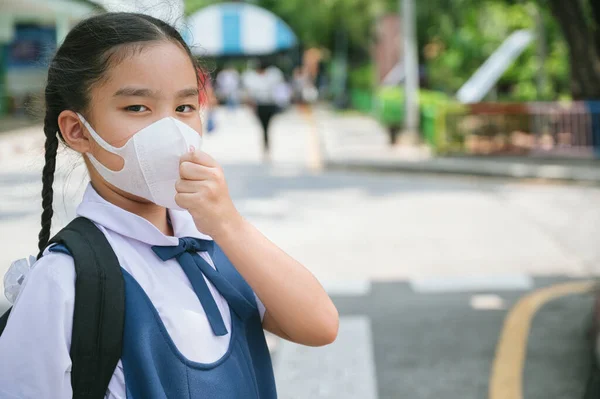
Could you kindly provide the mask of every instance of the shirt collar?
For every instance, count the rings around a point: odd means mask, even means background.
[[[84,217],[107,229],[150,245],[159,245],[163,246],[178,245],[178,238],[187,237],[192,237],[207,240],[212,240],[212,238],[198,231],[191,215],[186,211],[168,209],[169,215],[175,236],[166,236],[151,223],[147,220],[137,215],[127,211],[103,199],[95,190],[90,183],[86,189],[81,203],[78,207],[76,212],[78,216]]]

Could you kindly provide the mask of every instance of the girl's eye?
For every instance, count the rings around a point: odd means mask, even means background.
[[[134,112],[143,112],[149,109],[146,107],[142,105],[133,105],[125,108],[127,111]]]
[[[176,108],[176,111],[179,112],[185,113],[186,112],[191,112],[195,110],[196,108],[192,105],[181,105]]]

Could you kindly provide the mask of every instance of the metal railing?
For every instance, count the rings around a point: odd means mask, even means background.
[[[438,138],[439,151],[450,154],[497,155],[522,155],[591,158],[600,155],[600,102],[538,103],[480,103],[467,105],[458,110],[447,111],[441,116],[445,118],[444,130]]]

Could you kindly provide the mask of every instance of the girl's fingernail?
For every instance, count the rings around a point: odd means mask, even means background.
[[[189,148],[189,152],[191,153],[195,152],[195,148],[192,144]]]

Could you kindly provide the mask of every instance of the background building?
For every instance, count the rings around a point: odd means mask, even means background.
[[[20,116],[33,108],[34,113],[38,103],[34,100],[39,99],[45,83],[48,62],[56,48],[72,26],[82,19],[100,9],[92,3],[83,1],[61,0],[3,0],[0,4],[0,115]]]

